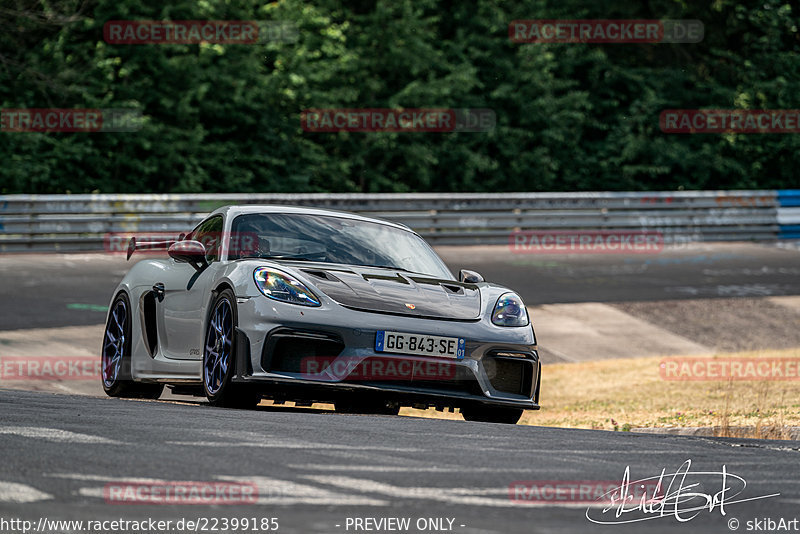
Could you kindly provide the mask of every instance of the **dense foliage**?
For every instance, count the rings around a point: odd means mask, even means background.
[[[6,0],[0,8],[0,108],[139,108],[145,116],[144,128],[134,133],[0,133],[0,193],[185,192],[646,190],[799,187],[800,136],[788,134],[665,135],[658,126],[659,112],[668,108],[800,109],[800,35],[797,5],[789,0],[648,0],[642,3],[625,0],[390,0],[318,1],[184,0],[169,2],[134,0]],[[300,129],[300,112],[306,108],[360,108],[407,107],[491,108],[497,113],[497,128],[487,133],[309,133]],[[696,44],[514,44],[508,39],[508,25],[513,19],[700,19],[705,25],[705,40]],[[240,45],[110,45],[102,39],[106,20],[270,20],[290,22],[298,28],[298,41]]]

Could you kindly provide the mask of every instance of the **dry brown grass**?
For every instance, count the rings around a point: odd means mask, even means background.
[[[520,424],[543,426],[615,430],[624,431],[634,427],[717,427],[717,434],[744,437],[786,438],[784,429],[789,426],[800,426],[800,384],[796,381],[668,381],[661,378],[658,366],[664,357],[607,360],[591,362],[547,365],[543,367],[541,402],[542,410],[525,412]],[[800,348],[784,350],[717,354],[714,358],[800,358]],[[423,411],[404,408],[400,414],[460,420],[460,414],[441,413],[430,410]],[[741,427],[750,427],[749,431],[742,432]]]

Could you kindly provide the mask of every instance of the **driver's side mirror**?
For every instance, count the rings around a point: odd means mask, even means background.
[[[208,266],[205,247],[199,241],[189,240],[187,241],[179,241],[172,244],[168,249],[169,256],[178,262],[187,263],[191,264],[198,272]]]
[[[461,269],[459,273],[459,281],[467,283],[477,283],[484,282],[484,278],[478,273],[474,271]]]

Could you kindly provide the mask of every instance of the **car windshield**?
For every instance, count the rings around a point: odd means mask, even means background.
[[[439,257],[425,241],[414,233],[385,224],[341,217],[312,215],[292,213],[241,214],[232,221],[229,259],[252,257],[299,261],[304,260],[320,262],[391,268],[452,280],[453,276]]]

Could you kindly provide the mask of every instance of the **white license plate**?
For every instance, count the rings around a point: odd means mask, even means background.
[[[465,350],[465,338],[435,336],[418,334],[388,331],[377,331],[375,346],[376,352],[380,352],[459,359],[464,358]]]

